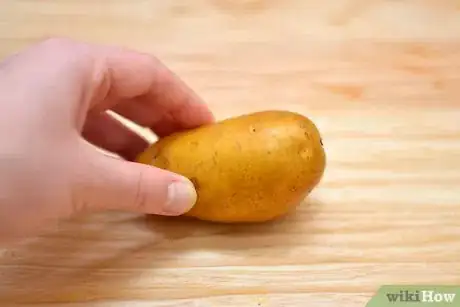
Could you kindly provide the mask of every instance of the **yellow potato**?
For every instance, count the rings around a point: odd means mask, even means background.
[[[138,162],[169,170],[187,177],[194,183],[198,197],[196,205],[184,215],[204,220],[219,222],[258,222],[267,221],[286,214],[298,205],[320,181],[325,170],[326,158],[319,132],[314,123],[302,115],[286,111],[264,111],[223,120],[217,123],[178,133],[160,139],[138,157]]]

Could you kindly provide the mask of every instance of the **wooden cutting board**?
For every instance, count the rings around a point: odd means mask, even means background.
[[[460,284],[460,3],[455,0],[372,1],[368,0],[208,0],[186,1],[174,0],[58,1],[0,0],[0,54],[2,58],[44,37],[66,36],[85,41],[121,45],[155,54],[175,71],[207,101],[218,119],[253,111],[278,108],[300,112],[312,118],[322,131],[328,156],[328,166],[323,182],[295,213],[277,222],[246,226],[232,226],[154,218],[122,213],[106,213],[64,222],[58,232],[32,239],[2,253],[0,259],[0,306],[7,306],[109,306],[245,306],[364,306],[380,285],[387,284]]]

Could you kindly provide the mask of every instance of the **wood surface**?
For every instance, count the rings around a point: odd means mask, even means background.
[[[116,0],[110,1],[70,0],[50,1],[0,0],[0,57],[5,57],[45,37],[62,36],[92,42],[121,45],[155,54],[176,72],[208,102],[218,119],[264,109],[285,109],[303,113],[315,121],[322,132],[328,157],[328,166],[322,183],[295,213],[276,222],[257,225],[220,225],[118,213],[105,213],[63,222],[58,232],[30,239],[0,254],[0,306],[132,306],[137,307],[220,306],[364,306],[376,289],[384,284],[460,284],[460,2],[455,0],[374,0],[202,0],[190,1]]]

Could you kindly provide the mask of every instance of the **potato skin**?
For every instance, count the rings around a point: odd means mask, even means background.
[[[227,119],[217,123],[178,133],[160,139],[138,157],[138,162],[148,164],[175,172],[188,178],[194,183],[198,196],[196,205],[184,215],[208,221],[231,223],[236,222],[261,222],[271,220],[286,214],[297,206],[321,180],[326,166],[326,158],[319,131],[312,121],[297,113],[275,110],[258,112]]]

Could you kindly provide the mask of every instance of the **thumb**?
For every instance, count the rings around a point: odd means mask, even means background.
[[[90,155],[89,167],[78,185],[80,189],[76,196],[76,211],[85,209],[96,210],[106,210],[110,209],[162,215],[180,215],[191,209],[195,203],[197,198],[195,189],[191,181],[182,176],[162,169],[147,165],[113,158],[99,152]]]

